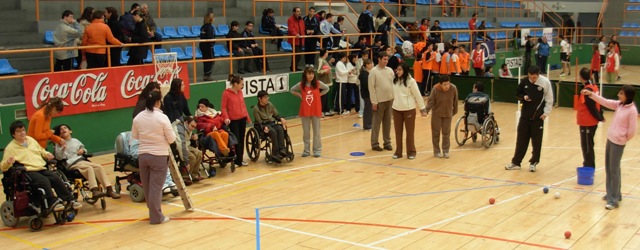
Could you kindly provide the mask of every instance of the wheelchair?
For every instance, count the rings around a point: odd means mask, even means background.
[[[44,189],[30,185],[30,179],[26,173],[26,168],[21,164],[16,162],[9,170],[3,173],[2,183],[7,200],[3,202],[0,208],[0,215],[5,226],[12,227],[17,226],[21,217],[29,217],[28,224],[31,231],[40,231],[44,225],[43,219],[53,214],[56,224],[61,225],[74,220],[78,212],[71,206],[65,206],[64,211],[52,211],[55,204],[48,204],[45,191]],[[56,161],[49,161],[48,165],[55,165]],[[61,202],[58,198],[57,202]]]
[[[203,158],[201,164],[201,168],[205,170],[208,178],[216,177],[217,171],[213,165],[219,165],[220,168],[224,168],[228,165],[230,166],[230,170],[232,173],[235,172],[236,167],[234,162],[236,157],[236,149],[235,145],[238,143],[237,137],[233,133],[229,132],[228,128],[225,127],[221,128],[229,134],[229,139],[228,146],[230,151],[226,157],[220,151],[215,140],[206,134],[204,130],[198,130],[198,142],[196,147],[201,150]],[[207,171],[204,165],[206,162],[209,166],[209,170]]]
[[[122,187],[120,181],[125,180],[129,183],[126,188],[129,192],[130,198],[135,202],[141,202],[145,200],[144,192],[139,171],[137,157],[128,154],[129,140],[131,140],[130,136],[130,132],[123,132],[116,137],[115,145],[114,164],[114,172],[120,172],[126,174],[124,177],[116,176],[114,187],[114,192],[120,194]],[[163,189],[163,194],[170,193],[175,197],[179,196],[178,189],[174,186],[168,186]]]
[[[64,182],[71,187],[72,193],[77,201],[81,196],[83,201],[91,205],[93,205],[99,201],[102,209],[105,210],[106,208],[106,196],[97,197],[93,197],[93,194],[88,186],[88,182],[86,178],[81,174],[79,170],[71,170],[67,168],[63,162],[67,160],[63,159],[58,159],[55,169],[57,174],[61,177]],[[105,188],[99,182],[98,186],[98,190],[103,193],[105,192]],[[92,157],[92,154],[84,154],[83,158],[88,161],[88,158]]]
[[[458,145],[463,146],[470,138],[474,143],[477,139],[480,134],[482,146],[488,149],[493,144],[499,143],[499,129],[497,121],[495,119],[493,112],[491,112],[485,116],[484,120],[481,125],[476,113],[469,113],[464,115],[457,120],[455,131],[455,138]]]
[[[263,125],[261,124],[255,123],[254,126],[249,129],[245,138],[247,153],[251,161],[255,162],[260,158],[261,151],[265,151],[265,160],[268,164],[275,162],[272,151],[272,143],[269,134],[264,132]],[[293,144],[292,144],[286,128],[283,128],[284,134],[284,141],[287,152],[287,156],[284,159],[291,163],[294,159],[295,155],[293,151]],[[282,126],[282,124],[276,121],[275,126]]]

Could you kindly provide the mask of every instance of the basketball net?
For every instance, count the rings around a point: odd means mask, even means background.
[[[155,68],[155,74],[154,81],[158,82],[161,86],[164,85],[170,85],[172,79],[174,74],[173,73],[177,66],[177,52],[170,52],[168,53],[157,53],[153,55],[153,60]]]

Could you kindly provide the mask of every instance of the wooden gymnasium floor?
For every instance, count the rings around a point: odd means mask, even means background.
[[[47,226],[40,232],[30,232],[26,227],[26,219],[21,220],[18,228],[0,227],[0,245],[15,249],[102,249],[125,248],[150,249],[256,249],[256,209],[260,216],[260,245],[266,249],[566,249],[640,249],[640,139],[634,139],[626,147],[623,158],[622,187],[624,198],[618,210],[605,211],[603,156],[608,123],[601,125],[596,134],[597,171],[594,186],[579,186],[576,181],[576,168],[582,161],[573,109],[556,108],[546,123],[541,161],[536,172],[503,170],[514,152],[516,104],[494,103],[493,107],[501,129],[501,142],[487,150],[475,142],[458,147],[452,137],[451,159],[433,158],[429,118],[417,118],[417,147],[419,152],[415,160],[391,158],[392,152],[371,152],[369,144],[370,133],[354,127],[354,123],[361,123],[356,115],[330,117],[322,121],[323,153],[322,158],[300,157],[302,149],[300,119],[290,119],[290,133],[297,156],[293,162],[280,165],[267,165],[263,158],[230,174],[227,168],[219,171],[218,176],[190,186],[189,191],[196,207],[195,212],[185,212],[180,198],[165,194],[163,210],[172,219],[168,224],[148,225],[146,203],[133,203],[125,190],[121,200],[108,200],[106,210],[85,203],[75,221],[62,226],[51,226],[52,218],[46,220]],[[113,180],[112,155],[103,155],[92,159],[104,165]],[[367,155],[353,158],[349,152],[362,151]],[[542,187],[551,186],[550,194],[543,194]],[[571,239],[564,239],[564,231],[572,231]],[[487,203],[490,198],[496,198],[494,206]],[[560,199],[554,199],[555,191],[561,194]],[[610,121],[612,113],[607,111],[605,115]]]
[[[620,71],[619,72],[622,80],[616,81],[616,84],[621,84],[640,85],[639,78],[640,80],[640,66],[632,65],[621,65]],[[589,68],[591,66],[588,64],[582,64],[578,65],[577,70],[575,63],[571,68],[571,76],[558,77],[562,71],[561,69],[555,70],[551,70],[549,73],[549,78],[553,81],[563,80],[564,81],[578,81],[579,74],[579,70],[583,67]],[[606,79],[603,75],[603,82],[606,83]],[[517,71],[512,74],[517,75]]]

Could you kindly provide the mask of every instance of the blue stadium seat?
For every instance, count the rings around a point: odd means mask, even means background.
[[[176,30],[173,26],[165,26],[164,29],[164,33],[165,35],[170,37],[171,38],[184,38],[184,36],[178,34]]]
[[[229,27],[227,25],[223,24],[219,25],[218,24],[215,35],[218,36],[226,36],[229,32]]]
[[[507,39],[507,36],[506,31],[502,31],[498,32],[498,36],[497,34],[498,39]]]
[[[200,32],[201,26],[199,25],[195,25],[191,27],[191,32],[197,36],[195,37],[199,37],[200,36]]]
[[[180,60],[187,60],[192,58],[184,53],[183,49],[180,47],[172,47],[170,50],[170,52],[174,52],[177,53],[177,59]]]
[[[185,47],[185,53],[189,58],[193,58],[193,47]],[[196,48],[196,59],[201,59],[203,57],[202,53],[199,48]]]
[[[263,28],[261,24],[259,26],[259,33],[262,34],[269,35],[270,33],[263,30]]]
[[[395,38],[396,45],[402,45],[403,43],[403,42],[397,35]]]
[[[416,4],[419,5],[429,5],[431,4],[431,0],[416,0]]]
[[[504,2],[498,2],[497,5],[498,8],[504,8],[505,7]]]
[[[481,7],[486,7],[486,3],[484,1],[480,1],[479,3],[478,1],[478,6]]]
[[[159,49],[155,49],[154,52],[157,54],[163,53],[167,53],[167,50],[163,48],[157,48]]]
[[[187,26],[178,26],[178,34],[183,36],[186,38],[193,38],[198,37],[199,33],[197,33],[198,35],[192,33],[189,27]]]
[[[640,26],[638,23],[631,23],[630,27],[633,28],[639,28]]]
[[[635,11],[640,11],[640,5],[636,5],[635,7]]]
[[[126,65],[128,63],[129,57],[128,52],[130,51],[123,51],[125,50],[121,51],[121,57],[120,62],[122,65]]]
[[[630,28],[631,27],[630,23],[625,23],[627,22],[623,23],[622,27],[625,28]]]
[[[487,2],[486,5],[486,7],[491,8],[496,8],[496,6],[497,6],[495,2]]]
[[[153,62],[153,59],[151,50],[148,50],[147,57],[144,59],[143,60],[144,63],[149,63]]]
[[[628,5],[626,8],[627,11],[634,11],[635,10],[635,6],[631,5]]]
[[[224,46],[220,44],[215,44],[213,48],[214,48],[214,56],[217,57],[226,57],[230,56],[230,54],[228,50]]]
[[[514,2],[513,4],[513,8],[517,8],[520,9],[521,7],[521,6],[520,2]]]
[[[18,70],[17,70],[12,67],[7,59],[0,59],[0,75],[9,74],[13,74],[18,72]]]
[[[504,2],[504,7],[507,8],[513,8],[513,4],[510,2],[506,2],[505,4]]]
[[[281,49],[282,47],[283,51],[288,52],[292,52],[293,50],[292,45],[286,41],[282,41],[281,44]]]
[[[464,22],[458,22],[457,25],[458,28],[461,29],[466,29],[468,28],[468,24]]]
[[[640,31],[636,32],[635,36],[638,37],[640,37]],[[630,31],[629,36],[632,36],[633,35],[633,31]]]
[[[160,35],[162,38],[163,39],[169,39],[170,37],[164,34],[160,28],[158,27],[156,27],[156,33]]]
[[[470,38],[469,34],[460,34],[458,37],[458,41],[463,42],[467,42],[471,39]]]
[[[43,41],[46,44],[54,44],[53,33],[53,31],[46,31],[44,36]]]

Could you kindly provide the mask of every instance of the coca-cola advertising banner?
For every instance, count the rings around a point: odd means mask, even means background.
[[[132,107],[136,105],[138,96],[147,84],[155,79],[162,85],[163,90],[168,89],[173,78],[181,78],[185,86],[185,96],[189,97],[189,77],[186,63],[178,63],[171,73],[159,75],[157,79],[154,65],[150,64],[133,67],[120,67],[78,71],[70,71],[29,75],[23,78],[25,93],[25,99],[28,118],[34,113],[41,103],[54,97],[61,97],[66,105],[61,115],[70,115]]]

